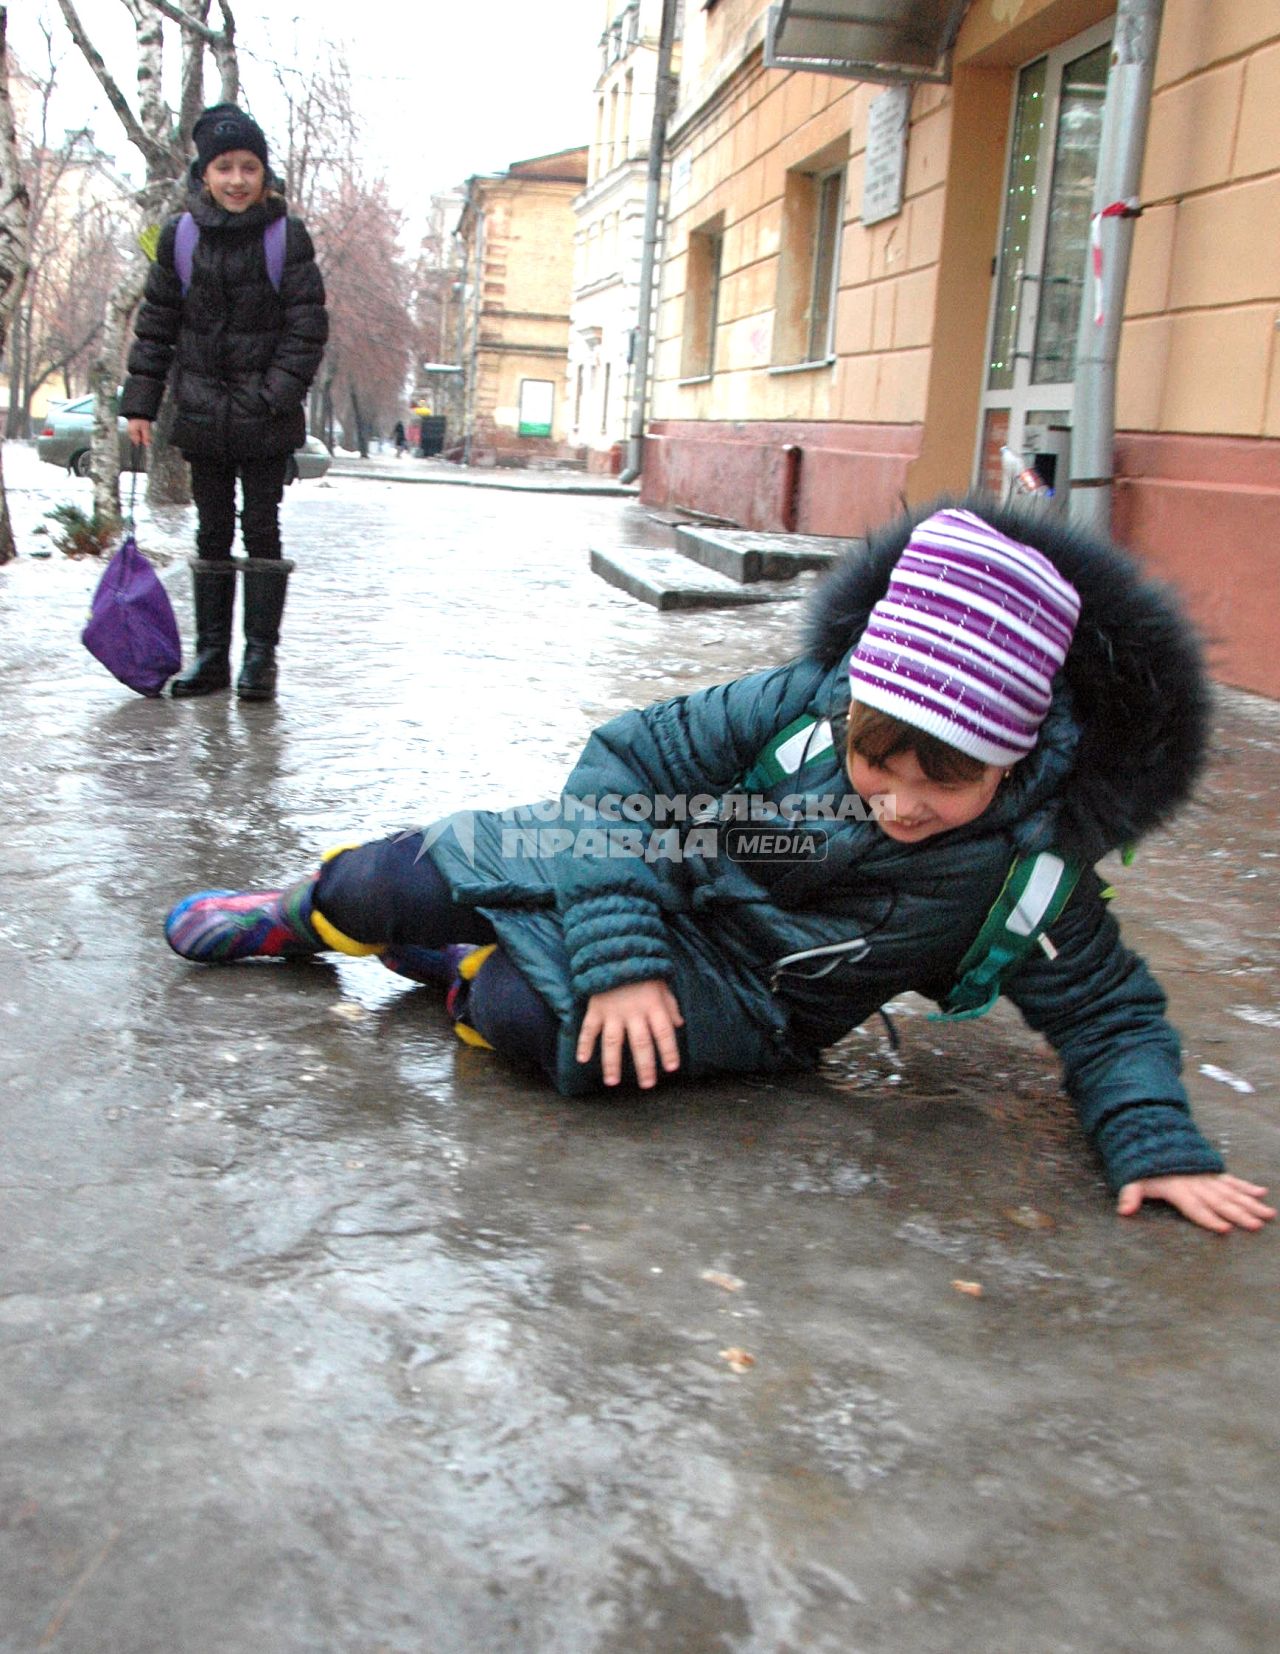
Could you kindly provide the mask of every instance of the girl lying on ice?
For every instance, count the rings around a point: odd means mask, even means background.
[[[916,990],[955,1015],[976,1015],[1003,992],[1060,1053],[1066,1085],[1124,1216],[1159,1198],[1208,1230],[1257,1229],[1274,1214],[1261,1187],[1231,1175],[1191,1119],[1164,995],[1143,962],[1124,946],[1093,863],[1167,821],[1190,796],[1203,760],[1210,700],[1197,644],[1174,601],[1117,549],[1039,518],[973,501],[888,527],[835,572],[812,601],[804,654],[784,665],[616,718],[594,733],[557,804],[457,814],[429,828],[333,852],[316,872],[277,891],[199,891],[170,912],[165,935],[178,954],[203,963],[316,953],[379,954],[393,969],[443,987],[460,1036],[543,1072],[562,1093],[720,1073],[803,1068],[896,995]]]

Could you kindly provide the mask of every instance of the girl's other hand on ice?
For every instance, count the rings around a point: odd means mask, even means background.
[[[629,1048],[639,1086],[648,1089],[657,1083],[655,1050],[665,1072],[674,1073],[680,1062],[676,1029],[685,1022],[673,993],[665,981],[655,979],[626,985],[590,997],[577,1044],[576,1057],[581,1064],[590,1061],[598,1038],[600,1042],[602,1074],[606,1085],[618,1085],[622,1076],[622,1055],[624,1047]]]
[[[1117,1200],[1117,1213],[1123,1217],[1135,1216],[1146,1198],[1164,1200],[1195,1224],[1217,1233],[1226,1234],[1236,1227],[1256,1231],[1276,1216],[1276,1210],[1262,1202],[1268,1190],[1228,1173],[1172,1175],[1139,1180],[1122,1187]]]

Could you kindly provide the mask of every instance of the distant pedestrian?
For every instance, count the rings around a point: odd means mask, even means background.
[[[403,455],[407,447],[407,441],[405,427],[403,421],[397,420],[393,431],[393,438],[397,459]]]
[[[229,687],[236,562],[232,559],[237,476],[242,490],[245,652],[236,692],[244,700],[271,700],[277,688],[276,651],[291,563],[282,557],[279,509],[294,450],[306,439],[304,399],[323,355],[328,329],[324,287],[305,224],[288,214],[281,188],[269,170],[267,141],[256,121],[232,104],[206,109],[195,122],[188,213],[171,218],[162,229],[135,328],[121,407],[133,442],[148,445],[170,371],[178,409],[171,437],[190,463],[197,518],[197,557],[193,562],[197,658],[170,686],[174,697],[205,695]]]
[[[850,557],[815,594],[804,654],[779,667],[615,718],[592,736],[559,801],[502,812],[465,810],[429,828],[336,851],[300,883],[272,892],[200,891],[170,912],[165,935],[182,956],[207,963],[325,951],[378,955],[395,971],[443,987],[459,1036],[541,1071],[566,1095],[669,1077],[801,1069],[893,998],[916,990],[960,1018],[981,1014],[1002,991],[1059,1053],[1084,1132],[1101,1158],[1122,1216],[1160,1199],[1208,1230],[1257,1229],[1274,1216],[1262,1187],[1232,1175],[1192,1121],[1164,996],[1142,960],[1124,947],[1094,862],[1166,822],[1190,797],[1205,756],[1210,701],[1198,644],[1175,602],[1116,548],[1038,517],[976,501],[891,526]]]

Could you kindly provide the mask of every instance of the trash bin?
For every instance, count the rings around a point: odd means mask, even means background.
[[[441,453],[445,445],[446,435],[446,420],[444,416],[423,416],[420,421],[418,453],[425,458]]]

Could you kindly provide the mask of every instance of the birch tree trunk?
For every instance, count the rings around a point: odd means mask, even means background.
[[[8,10],[0,5],[0,349],[2,353],[10,321],[20,301],[27,274],[29,254],[29,196],[19,174],[14,118],[9,85],[6,35]],[[17,555],[4,485],[2,451],[0,451],[0,563],[5,563]]]
[[[204,52],[211,52],[218,67],[223,101],[234,101],[238,94],[238,68],[234,42],[235,24],[229,0],[217,0],[223,28],[214,30],[207,22],[212,0],[121,0],[134,21],[137,50],[137,115],[114,80],[80,20],[74,0],[57,0],[73,40],[101,83],[128,139],[144,158],[147,181],[138,195],[139,227],[155,224],[181,208],[185,193],[190,128],[202,104]],[[115,408],[117,388],[125,361],[132,318],[145,283],[147,264],[142,255],[111,296],[98,354],[90,371],[96,409],[92,453],[96,510],[103,516],[119,516],[119,458]],[[150,457],[148,499],[167,503],[184,502],[190,498],[186,465],[176,451],[167,459],[165,442],[157,442]],[[179,111],[172,112],[163,94],[163,24],[165,17],[180,25],[183,55]]]
[[[120,521],[119,469],[120,461],[117,416],[118,391],[132,318],[141,295],[148,263],[141,252],[110,298],[98,349],[89,368],[89,384],[94,397],[94,420],[91,444],[91,462],[93,481],[94,516],[103,523]]]
[[[123,0],[134,21],[137,46],[137,84],[140,125],[153,142],[156,160],[148,165],[144,222],[160,221],[181,204],[184,181],[183,149],[178,140],[174,118],[163,94],[164,47],[163,16],[146,0]],[[153,440],[148,456],[147,498],[150,503],[183,504],[190,501],[189,478],[184,458],[165,441],[165,423],[158,420],[153,428]],[[203,62],[203,44],[197,41],[194,52],[183,50],[187,63],[184,90],[190,90],[190,57]],[[128,333],[133,310],[123,317],[122,359],[127,355]]]

